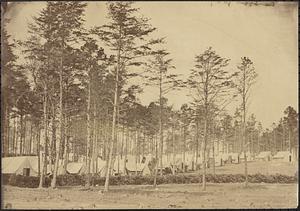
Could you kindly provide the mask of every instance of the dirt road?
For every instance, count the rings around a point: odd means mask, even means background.
[[[82,187],[62,187],[55,190],[22,188],[7,186],[3,186],[3,204],[11,203],[12,208],[21,209],[39,208],[44,209],[54,208],[59,209],[81,209],[122,208],[293,208],[297,207],[297,184],[250,184],[249,188],[244,188],[242,184],[208,184],[206,191],[202,191],[198,184],[175,184],[171,185],[160,185],[156,191],[150,186],[112,186],[110,192],[103,194],[101,191],[103,187],[96,187],[88,191]]]

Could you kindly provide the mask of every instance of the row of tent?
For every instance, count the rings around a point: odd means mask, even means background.
[[[248,152],[246,152],[246,156],[248,161],[268,161],[275,160],[287,162],[291,162],[292,160],[292,154],[288,151],[277,151],[279,152],[273,154],[271,151],[262,151],[261,153],[255,154]],[[244,161],[244,153],[230,153],[226,154],[221,154],[217,156],[216,156],[215,160],[216,164],[219,163],[221,163],[221,161],[229,163],[239,163],[243,161]]]
[[[38,174],[38,157],[36,156],[19,156],[17,157],[6,157],[2,158],[1,173],[4,174],[13,174],[31,176],[37,176]]]
[[[277,153],[273,153],[270,151],[262,151],[261,153],[255,154],[248,152],[246,152],[246,156],[248,161],[269,161],[273,160],[278,161],[291,162],[292,160],[292,154],[288,151],[278,151]],[[216,156],[216,164],[221,159],[226,162],[227,161],[231,159],[232,161],[228,163],[239,163],[242,161],[244,161],[244,154],[242,153],[230,153],[228,154],[222,154],[218,156]]]
[[[122,158],[117,156],[113,163],[113,174],[130,175],[134,174],[145,175],[149,175],[154,171],[153,158],[151,155],[144,156],[141,162],[137,162],[137,156],[128,155],[126,161],[126,168],[124,168],[125,162],[124,155]],[[30,176],[38,176],[38,156],[20,156],[18,157],[6,157],[2,158],[2,174],[16,174]],[[168,156],[163,156],[162,161],[162,168],[164,169],[173,167],[174,160],[176,169],[181,169],[186,168],[186,170],[195,170],[195,156],[192,154],[185,154],[185,168],[183,165],[183,160],[182,155]],[[287,162],[291,162],[291,153],[287,151],[279,151],[274,155],[269,151],[264,151],[255,156],[249,153],[245,153],[248,161],[259,160],[267,161],[274,160],[279,160]],[[220,154],[214,157],[215,166],[221,166],[227,163],[239,163],[243,161],[245,155],[237,153],[230,153],[226,154]],[[85,162],[68,162],[66,170],[68,174],[85,174],[87,171],[87,167]],[[106,173],[106,162],[99,157],[94,166],[91,164],[90,172],[104,177]],[[64,174],[64,171],[62,161],[59,161],[58,175]],[[50,164],[47,167],[47,174],[50,175],[52,173]],[[198,158],[198,163],[202,163],[201,157]],[[40,168],[42,168],[42,161],[40,161]],[[212,157],[208,160],[211,161]]]
[[[266,152],[262,152],[256,156],[256,159],[259,160],[269,161],[274,160],[274,161],[278,160],[286,162],[292,162],[293,160],[293,158],[292,153],[291,153],[288,151],[279,151],[275,154],[274,155],[270,152],[272,151],[264,151]]]
[[[262,151],[261,153],[255,154],[248,152],[246,152],[247,161],[269,161],[273,160],[276,161],[291,162],[295,159],[292,158],[292,154],[288,151],[278,151],[278,152],[274,154],[270,151]],[[208,167],[214,163],[212,162],[215,162],[215,166],[222,166],[226,164],[236,164],[240,163],[244,161],[244,153],[221,153],[217,155],[216,155],[214,159],[213,159],[212,155],[209,156],[208,163]],[[195,168],[195,156],[192,154],[187,154],[186,156],[185,154],[185,159],[186,169],[189,170],[194,170]],[[181,166],[183,162],[182,155],[178,155],[180,156],[175,156],[175,165],[179,168],[183,168],[183,166]],[[163,157],[163,163],[165,163],[166,164],[162,167],[167,167],[172,165],[173,162],[171,160],[174,158],[168,159],[167,157]],[[198,161],[197,161],[200,166],[202,165],[202,157],[198,157]]]
[[[2,158],[2,162],[1,169],[2,174],[14,174],[28,176],[38,176],[39,167],[38,160],[38,156],[20,156],[16,157],[6,157]],[[124,169],[124,158],[122,159],[116,159],[113,164],[113,173],[116,174],[116,173],[123,174],[128,174],[137,172],[139,174],[145,175],[152,174],[148,165],[149,161],[148,157],[143,163],[136,163],[134,158],[127,158],[126,169]],[[87,173],[87,166],[85,162],[69,162],[66,169],[66,173],[71,174],[77,174],[81,175]],[[106,161],[99,158],[96,162],[95,166],[90,165],[90,172],[95,173],[101,176],[105,176],[106,172]],[[64,174],[64,167],[61,159],[60,161],[57,174],[60,175]],[[47,175],[51,175],[52,171],[50,166],[48,163],[47,168]],[[40,159],[40,169],[42,169],[43,162]]]

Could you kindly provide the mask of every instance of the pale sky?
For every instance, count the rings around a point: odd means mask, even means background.
[[[270,127],[273,122],[278,122],[279,118],[283,116],[284,109],[291,104],[298,112],[298,24],[297,20],[298,14],[298,3],[277,3],[274,7],[266,6],[254,6],[248,7],[237,2],[233,2],[230,6],[221,2],[216,3],[200,2],[137,2],[135,6],[140,8],[140,13],[151,19],[150,22],[157,30],[152,37],[166,37],[167,44],[165,45],[176,68],[175,72],[183,75],[183,79],[187,77],[190,69],[194,67],[194,58],[196,54],[200,54],[210,46],[221,56],[231,59],[227,70],[234,71],[241,57],[247,56],[254,62],[255,68],[259,76],[253,90],[248,114],[254,113],[258,121],[261,121],[264,127]],[[27,31],[27,23],[31,21],[31,17],[37,14],[40,9],[44,6],[45,2],[14,3],[7,15],[11,20],[7,30],[14,39],[25,39]],[[104,25],[106,15],[105,2],[88,2],[86,13],[87,26]],[[191,100],[187,97],[188,90],[168,94],[169,103],[178,109],[183,103],[187,103]],[[143,93],[140,97],[142,103],[146,104],[157,99],[158,90],[151,88],[145,88]],[[230,114],[235,110],[236,102],[227,108]]]

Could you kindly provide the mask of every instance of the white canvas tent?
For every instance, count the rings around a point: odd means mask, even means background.
[[[33,167],[33,162],[34,158],[29,158],[29,156],[21,156],[19,157],[6,157],[2,158],[2,162],[1,173],[4,174],[13,174],[31,176],[38,176],[38,170]],[[37,160],[37,155],[36,158]]]
[[[293,147],[291,150],[291,161],[294,162],[298,162],[299,158],[299,156],[298,152],[299,146],[295,146],[297,147]]]
[[[26,157],[28,158],[33,169],[37,172],[38,172],[38,156],[30,156]],[[47,175],[51,174],[51,167],[49,163],[47,166]],[[42,170],[43,166],[43,160],[41,157],[40,162],[40,170]],[[54,169],[54,166],[53,167]]]
[[[286,162],[290,162],[291,158],[290,155],[291,157],[291,153],[288,151],[278,151],[273,157],[272,159],[274,160],[278,160]]]
[[[136,163],[134,159],[127,158],[126,169],[128,174],[135,174],[135,172],[136,172],[141,175],[150,175],[151,173],[151,172],[148,165],[150,161],[150,159],[146,157],[146,159],[144,163]]]
[[[209,159],[206,160],[210,163],[207,165],[211,165],[209,166],[213,165],[213,158],[214,158],[215,166],[221,166],[223,162],[222,160],[221,162],[222,158],[222,154],[215,155],[215,157],[213,157],[213,154],[211,153],[209,153]]]
[[[102,177],[106,176],[106,161],[105,161],[100,158],[98,158],[97,163],[97,174],[98,174]]]
[[[220,161],[222,158],[222,162],[223,164],[228,161],[229,157],[229,154],[227,153],[220,153],[220,155],[219,153],[217,157],[219,157]]]
[[[85,171],[86,166],[85,163],[81,163],[71,162],[67,164],[67,172],[71,174],[83,174]]]
[[[85,173],[86,169],[86,167],[85,163],[73,162],[71,162],[67,164],[67,168],[66,170],[68,174],[77,174],[81,175]],[[63,165],[61,165],[59,166],[58,175],[61,175],[63,172]]]
[[[231,160],[231,163],[235,163],[236,164],[240,162],[240,154],[238,153],[229,153],[228,156],[228,160]]]
[[[163,168],[170,167],[171,163],[171,162],[167,155],[163,155],[162,158],[162,166]],[[159,168],[160,166],[160,160],[159,162]]]
[[[115,159],[114,163],[113,168],[115,172],[121,174],[125,174],[124,169],[124,159],[125,161],[124,155],[121,159],[121,156],[117,156]]]
[[[192,170],[193,164],[193,163],[195,160],[194,155],[190,153],[186,153],[185,156],[185,165],[187,166],[187,170]],[[183,168],[183,154],[175,154],[175,164],[176,168],[181,169]],[[172,168],[173,162],[173,155],[171,155],[168,163],[164,163],[166,164],[162,166],[165,168],[167,167]],[[195,170],[195,165],[194,168]]]
[[[182,157],[180,155],[176,155],[175,158],[175,171],[177,168],[180,169],[182,168]]]
[[[224,162],[223,157],[222,159],[222,155],[217,155],[219,156],[215,156],[215,166],[222,166]]]
[[[271,152],[272,151],[262,151],[264,152],[260,152],[256,157],[256,160],[270,161],[272,157]]]
[[[93,165],[91,161],[90,169],[90,173],[95,173],[101,176],[102,177],[106,176],[106,161],[102,160],[101,158],[97,158],[98,160],[96,162],[97,166],[97,168],[95,164],[94,169],[92,165]],[[84,166],[84,169],[82,170],[82,174],[86,174],[88,169],[86,166],[85,162],[83,162]],[[115,170],[111,171],[114,172],[114,171]]]
[[[189,153],[187,154],[186,155],[186,159],[185,163],[188,167],[187,166],[188,170],[194,170],[195,168],[195,163],[194,163],[195,161],[194,154]]]
[[[162,167],[163,169],[170,168],[172,167],[173,159],[173,155],[171,154],[167,154],[169,155],[163,155],[162,158]],[[160,169],[161,166],[160,161],[159,159],[158,168]]]
[[[88,169],[85,162],[69,162],[67,165],[67,173],[70,174],[77,174],[81,175],[86,174]],[[95,173],[101,176],[101,177],[106,175],[106,161],[105,161],[100,158],[99,157],[93,169],[93,164],[91,161],[90,169],[90,173]],[[60,165],[58,171],[58,175],[61,175],[63,172],[63,165]],[[113,173],[115,170],[114,168]],[[97,167],[96,165],[97,163]],[[116,162],[115,163],[116,165]]]
[[[253,161],[253,157],[251,153],[250,152],[246,152],[247,161]],[[243,152],[239,155],[240,157],[240,161],[244,161],[244,152]]]
[[[178,154],[176,154],[175,157],[175,165],[179,167],[180,167],[183,160],[182,155]]]

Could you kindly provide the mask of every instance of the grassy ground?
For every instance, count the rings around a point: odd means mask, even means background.
[[[65,187],[54,190],[46,189],[38,189],[22,188],[7,186],[3,187],[3,204],[11,203],[12,208],[21,209],[73,209],[130,208],[293,208],[297,207],[297,184],[250,184],[249,188],[244,188],[243,184],[208,184],[206,191],[203,191],[198,184],[186,184],[184,185],[174,184],[172,185],[159,185],[156,191],[150,186],[115,186],[107,193],[103,194],[101,191],[102,187],[96,187],[90,190],[87,190],[81,187]]]
[[[281,162],[275,161],[268,161],[270,162],[264,161],[251,161],[247,163],[248,165],[248,174],[253,174],[260,173],[266,175],[270,174],[275,174],[277,173],[292,176],[294,176],[296,171],[298,171],[298,164],[296,163]],[[217,167],[215,169],[216,174],[244,174],[245,169],[244,168],[244,163],[239,163],[241,164],[227,164],[223,166]],[[213,168],[212,167],[207,170],[208,174],[213,172]]]
[[[297,202],[298,184],[250,184],[249,188],[244,188],[243,184],[208,184],[206,191],[202,191],[198,184],[171,184],[169,185],[160,185],[156,191],[150,186],[112,186],[110,192],[104,194],[100,192],[103,187],[96,187],[90,190],[86,190],[81,187],[62,187],[56,190],[22,188],[7,186],[2,187],[2,198],[4,206],[9,202],[15,209],[28,209],[32,208],[39,209],[61,209],[65,208],[72,209],[78,209],[82,208],[86,209],[113,208],[294,208],[298,206]],[[274,162],[248,162],[248,174],[262,173],[260,174],[274,174],[278,173],[288,175],[294,175],[298,168],[297,164]],[[216,174],[244,174],[244,163],[240,164],[232,164],[220,167],[216,167]],[[207,171],[212,174],[212,167]]]

